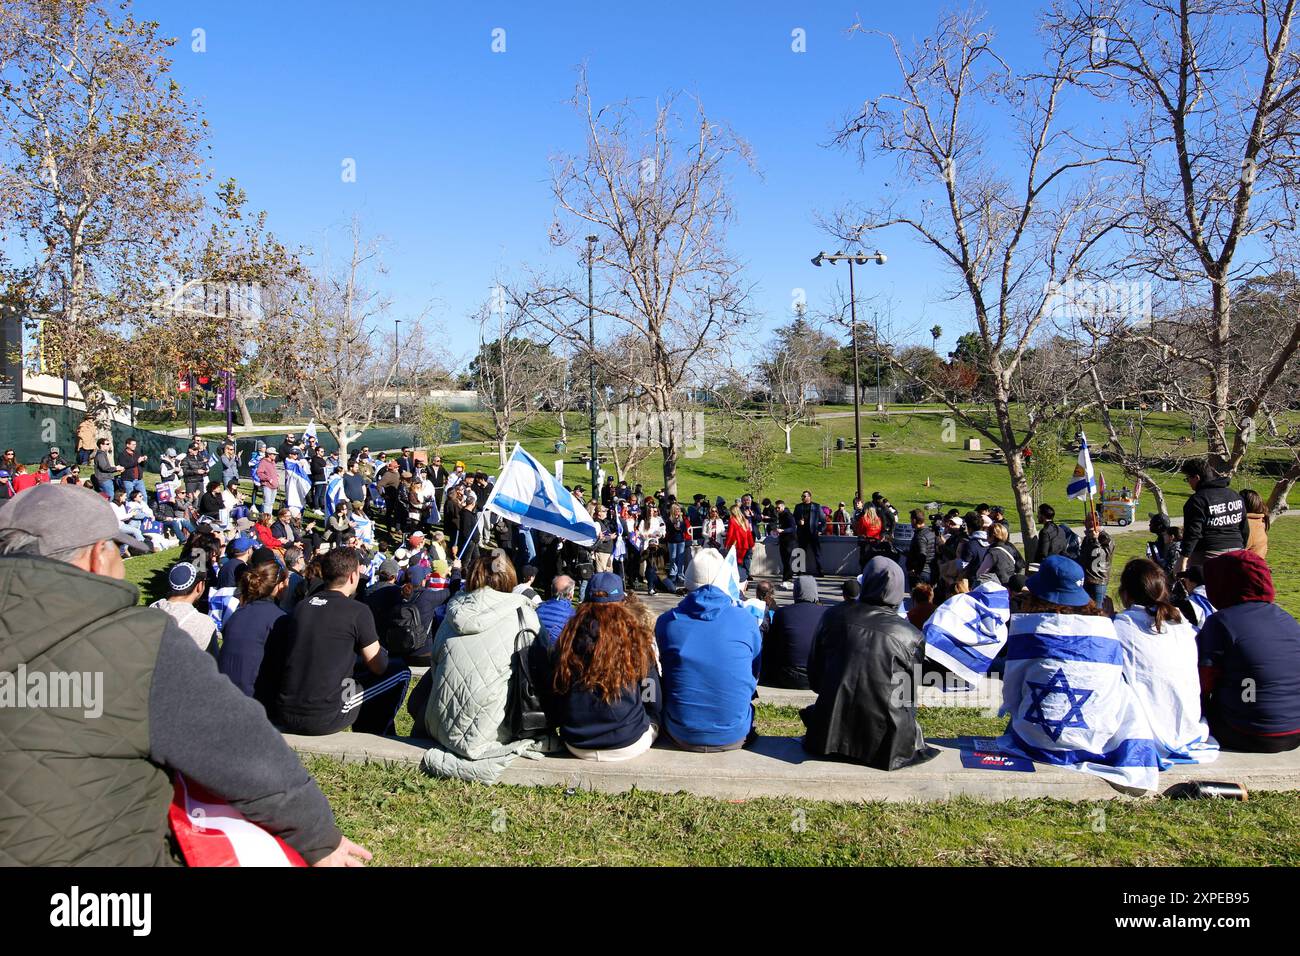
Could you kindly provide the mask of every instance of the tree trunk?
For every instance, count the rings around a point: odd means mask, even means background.
[[[673,496],[677,496],[677,473],[678,453],[676,432],[672,431],[668,443],[662,449],[664,486],[666,493]]]
[[[1214,325],[1212,338],[1216,353],[1212,400],[1209,416],[1211,426],[1207,431],[1207,448],[1210,454],[1218,455],[1226,461],[1228,457],[1227,430],[1230,413],[1231,355],[1228,347],[1230,308],[1230,292],[1226,281],[1215,281],[1212,291],[1212,316]]]
[[[504,469],[507,462],[507,453],[506,448],[508,436],[503,435],[498,437],[498,448],[499,468]]]
[[[567,443],[568,439],[567,424],[565,412],[561,411],[558,415],[560,427],[560,440]]]
[[[1288,510],[1289,506],[1287,500],[1288,495],[1295,484],[1300,478],[1300,459],[1298,459],[1283,475],[1275,484],[1269,496],[1266,506],[1266,513],[1273,515],[1279,515]]]
[[[789,456],[792,453],[791,442],[791,436],[792,426],[784,426],[783,429],[785,437],[785,446],[784,453]]]
[[[252,416],[248,408],[245,396],[241,393],[237,393],[236,397],[237,405],[243,426],[250,427],[254,424]]]
[[[1027,563],[1030,559],[1031,551],[1037,531],[1034,505],[1025,473],[1023,459],[1019,448],[1015,446],[1002,446],[1002,451],[1006,459],[1015,506],[1019,517],[1022,537],[1022,547]]]

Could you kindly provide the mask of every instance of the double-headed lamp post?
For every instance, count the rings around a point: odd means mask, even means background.
[[[594,323],[594,290],[593,275],[594,251],[597,236],[589,235],[585,237],[587,244],[588,288],[589,358],[589,417],[591,457],[590,464],[590,492],[589,501],[599,501],[600,490],[599,485],[598,443],[596,417],[596,385]]]
[[[819,267],[825,262],[831,264],[841,261],[847,261],[849,265],[850,290],[851,332],[853,354],[853,376],[856,495],[860,501],[863,497],[863,488],[860,425],[859,355],[853,265],[866,265],[870,261],[882,266],[887,260],[887,256],[878,250],[871,254],[838,252],[834,254],[819,252],[811,261],[814,266]],[[879,381],[876,396],[879,405]],[[876,348],[878,352],[879,346],[877,334]]]

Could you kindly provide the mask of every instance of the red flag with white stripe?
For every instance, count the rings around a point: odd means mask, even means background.
[[[247,819],[228,803],[177,773],[174,782],[174,798],[169,810],[169,823],[186,863],[193,867],[305,867],[306,863],[296,851],[282,840]]]

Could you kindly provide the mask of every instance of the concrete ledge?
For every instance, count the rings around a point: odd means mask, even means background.
[[[635,789],[667,793],[684,792],[726,800],[775,797],[844,802],[875,801],[939,801],[961,796],[992,801],[1046,797],[1069,800],[1109,799],[1122,795],[1103,780],[1088,774],[1037,764],[1033,773],[964,768],[956,741],[930,740],[941,754],[925,764],[888,773],[845,762],[811,758],[803,751],[799,738],[765,737],[745,750],[705,755],[682,752],[667,746],[657,746],[645,755],[625,763],[596,763],[561,755],[516,760],[501,778],[501,783],[526,786],[569,787],[617,794]],[[1268,755],[1224,753],[1210,766],[1179,766],[1160,775],[1160,790],[1180,781],[1197,779],[1238,782],[1251,790],[1300,790],[1300,751],[1296,752]],[[348,732],[324,737],[285,736],[288,744],[301,754],[323,755],[347,762],[389,762],[418,764],[430,742],[413,738],[386,738]]]

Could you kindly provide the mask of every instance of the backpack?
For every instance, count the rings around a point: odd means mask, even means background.
[[[386,642],[390,653],[399,655],[408,654],[423,646],[428,636],[428,630],[423,624],[418,607],[409,601],[403,601],[396,609],[386,633]]]
[[[519,627],[515,640],[515,648],[511,658],[511,671],[507,704],[507,722],[511,731],[511,738],[517,740],[544,735],[548,730],[549,722],[543,706],[538,688],[533,679],[529,664],[529,653],[537,637],[537,633],[527,628],[522,607],[517,609]]]

